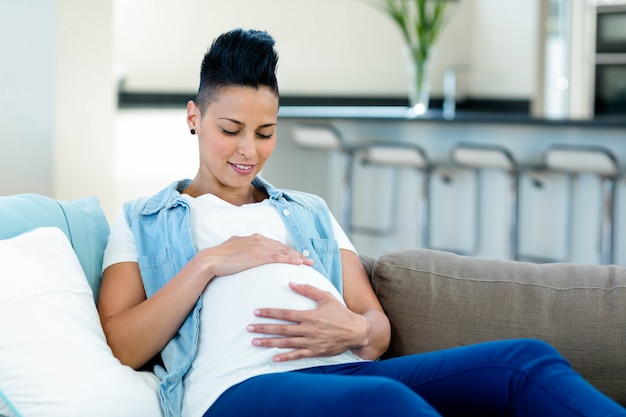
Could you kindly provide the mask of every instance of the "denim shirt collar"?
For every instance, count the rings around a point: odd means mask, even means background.
[[[181,201],[181,192],[191,183],[191,179],[183,179],[185,180],[175,181],[161,191],[149,199],[140,214],[143,215],[153,215],[165,208],[172,208],[178,205]]]
[[[188,187],[192,180],[190,179],[183,179],[172,183],[151,198],[147,203],[141,213],[141,215],[153,215],[163,209],[167,209],[175,207],[181,203],[181,194],[184,189]],[[261,177],[258,176],[253,179],[252,184],[258,189],[265,190],[268,194],[271,200],[279,200],[283,198],[289,201],[294,201],[285,192],[276,188]]]

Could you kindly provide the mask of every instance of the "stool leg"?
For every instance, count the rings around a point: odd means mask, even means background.
[[[353,172],[354,158],[352,154],[348,153],[346,156],[342,186],[341,205],[341,221],[345,232],[349,238],[352,238],[352,216],[353,194]]]
[[[508,209],[509,253],[509,259],[516,260],[518,257],[518,210],[519,204],[518,200],[519,176],[516,172],[509,172],[509,193]]]
[[[571,260],[572,248],[572,242],[574,222],[573,217],[574,213],[574,209],[573,207],[574,203],[575,181],[576,175],[572,174],[567,174],[568,188],[568,192],[566,208],[566,220],[565,243],[565,254],[562,261],[567,262]]]
[[[393,204],[390,210],[391,216],[391,220],[388,227],[385,231],[384,229],[378,232],[380,236],[388,236],[392,235],[396,232],[397,228],[399,213],[399,204]],[[399,196],[400,192],[401,170],[399,167],[395,166],[391,168],[393,193],[394,196]]]
[[[480,248],[482,241],[482,205],[483,191],[482,193],[483,185],[483,174],[482,170],[476,169],[474,171],[476,192],[475,193],[475,228],[473,248],[470,249],[469,254],[476,256]]]
[[[421,248],[430,248],[430,169],[421,170],[422,180],[421,200],[420,207],[420,234]]]
[[[602,222],[601,251],[601,260],[603,264],[612,264],[613,262],[614,239],[613,226],[615,192],[615,180],[612,178],[603,178],[602,181],[603,205]]]
[[[363,234],[376,237],[384,237],[393,235],[397,229],[399,206],[392,201],[391,201],[392,206],[390,210],[391,214],[388,224],[384,225],[386,227],[369,226],[355,225],[352,216],[352,207],[349,211],[350,215],[350,234]],[[391,195],[395,196],[399,195],[399,185],[400,180],[399,175],[400,168],[394,166],[386,167],[390,170],[391,178]]]

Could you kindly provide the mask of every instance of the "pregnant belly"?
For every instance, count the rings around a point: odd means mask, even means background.
[[[316,309],[317,305],[314,301],[291,290],[289,286],[290,282],[309,284],[332,294],[343,303],[342,297],[330,282],[316,270],[308,266],[284,264],[267,264],[228,276],[219,277],[211,281],[203,296],[203,308],[201,312],[200,355],[210,355],[210,362],[217,361],[222,366],[228,366],[226,361],[239,366],[245,363],[258,365],[263,362],[271,363],[271,357],[282,350],[256,347],[252,346],[252,338],[265,336],[247,332],[246,327],[252,323],[282,322],[275,319],[259,318],[254,315],[254,310],[258,308],[278,308],[300,310]]]
[[[315,309],[318,305],[312,300],[293,292],[289,286],[289,282],[308,284],[331,293],[343,303],[341,296],[327,279],[311,267],[282,264],[271,264],[258,267],[228,276],[219,277],[211,281],[204,293],[200,321],[200,337],[197,355],[185,380],[185,404],[201,404],[200,409],[205,410],[219,394],[230,386],[256,375],[274,372],[282,372],[315,366],[349,362],[361,360],[349,350],[333,357],[310,358],[274,363],[271,358],[284,349],[256,347],[252,345],[252,338],[268,336],[248,332],[246,328],[251,323],[276,321],[263,318],[257,318],[254,314],[254,309],[268,307],[302,310]]]

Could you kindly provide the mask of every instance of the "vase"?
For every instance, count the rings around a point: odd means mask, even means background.
[[[429,57],[425,57],[410,53],[407,60],[408,64],[408,85],[409,111],[412,116],[417,117],[426,113],[429,109],[430,93],[429,77],[430,61]]]

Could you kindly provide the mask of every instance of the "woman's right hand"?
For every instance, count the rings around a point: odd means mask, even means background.
[[[213,276],[221,276],[233,274],[248,269],[265,264],[273,263],[302,264],[311,266],[313,261],[294,249],[278,241],[266,237],[260,234],[252,234],[254,235],[243,237],[233,236],[220,245],[202,250],[198,255],[206,257],[210,269],[209,270]]]

